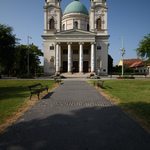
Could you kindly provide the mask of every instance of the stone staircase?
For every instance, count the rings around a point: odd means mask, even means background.
[[[91,73],[72,73],[74,74],[68,73],[62,73],[60,74],[64,76],[64,77],[77,78],[85,78],[86,76],[90,76]]]

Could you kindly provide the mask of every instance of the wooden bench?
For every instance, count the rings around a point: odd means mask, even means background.
[[[42,91],[47,90],[47,94],[48,92],[48,85],[42,86],[40,82],[39,84],[35,84],[35,85],[28,86],[30,91],[30,101],[33,94],[37,94],[38,95],[38,99],[39,99],[39,95]]]
[[[61,79],[57,78],[54,78],[55,83],[59,83],[57,84],[61,83]]]
[[[97,85],[97,87],[101,87],[102,89],[104,81],[102,80],[97,80],[99,81],[94,81],[93,85],[94,83],[94,86]]]

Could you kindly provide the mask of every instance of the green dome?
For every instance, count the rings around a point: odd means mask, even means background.
[[[73,13],[83,13],[88,15],[88,11],[86,7],[84,6],[86,5],[84,5],[80,2],[78,0],[74,0],[76,1],[71,2],[65,9],[63,14],[66,15],[64,14]]]

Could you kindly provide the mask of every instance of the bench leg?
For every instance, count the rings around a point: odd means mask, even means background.
[[[38,101],[39,99],[39,92],[38,94]]]

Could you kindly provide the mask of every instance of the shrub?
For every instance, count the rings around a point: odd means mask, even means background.
[[[36,76],[39,77],[41,76],[41,73],[36,73]]]
[[[130,77],[128,76],[122,76],[120,75],[116,78],[121,79],[136,79],[132,76]]]
[[[100,79],[100,77],[98,76],[87,76],[84,78],[89,79]]]
[[[98,76],[92,76],[89,78],[94,79],[100,79],[100,77]]]
[[[34,78],[34,76],[28,75],[30,76],[26,75],[22,75],[18,77],[21,78],[26,78],[31,79],[29,78]]]
[[[94,73],[91,73],[90,76],[94,76]]]
[[[58,79],[67,78],[62,75],[58,75],[60,76],[53,76],[52,78]]]
[[[56,76],[60,76],[60,73],[56,73]]]

